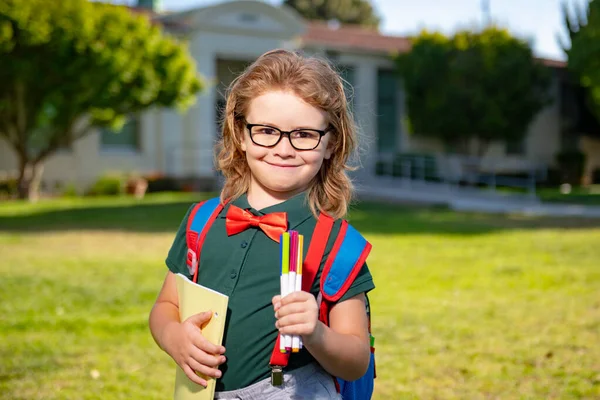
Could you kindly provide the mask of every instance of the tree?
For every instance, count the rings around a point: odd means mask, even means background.
[[[376,13],[373,6],[369,0],[284,0],[283,4],[293,8],[306,19],[327,21],[332,20],[336,20],[343,24],[355,24],[373,28],[377,28],[380,22],[380,18]]]
[[[410,52],[399,55],[396,59],[396,64],[403,80],[408,99],[408,114],[412,132],[441,139],[446,145],[463,146],[475,137],[480,145],[478,153],[483,155],[492,141],[505,141],[522,140],[532,119],[548,103],[549,72],[534,59],[528,43],[514,37],[506,30],[495,27],[489,27],[480,32],[462,31],[449,38],[441,34],[424,32],[415,38]]]
[[[185,108],[191,104],[202,85],[193,61],[185,48],[174,39],[166,36],[146,17],[135,15],[129,8],[80,0],[0,0],[0,130],[0,135],[16,153],[19,164],[19,194],[21,198],[36,196],[44,161],[58,149],[69,146],[75,141],[90,133],[94,127],[107,127],[117,129],[122,126],[127,116],[156,106]]]
[[[578,9],[574,17],[571,16],[566,5],[563,2],[563,13],[566,26],[568,30],[571,43],[570,48],[564,43],[562,45],[568,57],[569,70],[573,73],[587,93],[589,109],[600,119],[600,1],[596,0],[590,0],[586,11]]]

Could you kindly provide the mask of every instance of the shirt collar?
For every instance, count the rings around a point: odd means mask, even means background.
[[[248,210],[256,215],[264,215],[276,212],[287,212],[288,229],[292,230],[313,215],[308,204],[306,193],[305,191],[281,203],[258,210],[251,207],[245,194],[234,200],[231,204],[243,209]],[[227,210],[224,210],[223,217],[227,214]]]

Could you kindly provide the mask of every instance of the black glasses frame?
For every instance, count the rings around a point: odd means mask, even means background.
[[[278,128],[269,125],[261,124],[251,124],[246,121],[246,127],[248,130],[251,139],[253,143],[261,147],[270,148],[275,147],[280,142],[284,135],[286,134],[291,146],[295,149],[300,151],[307,150],[312,150],[316,149],[319,145],[323,136],[329,131],[329,127],[325,130],[309,129],[297,129],[289,131],[284,131]],[[300,131],[306,131],[317,132],[319,135],[319,139],[316,144],[313,148],[302,148],[302,149],[295,147],[291,139],[291,133]],[[279,138],[274,144],[270,145],[265,145],[257,143],[254,139],[252,133],[252,128],[257,126],[266,127],[274,130],[279,132]]]

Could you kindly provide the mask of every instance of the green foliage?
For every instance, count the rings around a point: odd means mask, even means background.
[[[107,174],[98,178],[94,184],[90,188],[87,194],[95,196],[118,195],[124,194],[125,190],[125,177],[120,174]]]
[[[17,178],[13,176],[7,175],[2,175],[0,178],[0,199],[7,198],[11,198],[17,195]]]
[[[343,24],[355,24],[375,28],[379,27],[380,19],[376,13],[370,0],[284,0],[283,4],[292,7],[297,11],[305,18],[311,20],[324,20],[322,21],[337,20]]]
[[[77,190],[77,187],[72,183],[68,183],[63,189],[61,193],[62,196],[66,198],[75,198],[79,196],[79,194]]]
[[[571,47],[567,51],[569,68],[577,77],[581,85],[587,90],[591,106],[590,108],[596,116],[600,117],[600,0],[591,0],[588,5],[587,12],[585,14],[580,10],[573,18],[569,13],[565,4],[563,7],[566,27],[569,31],[571,42]]]
[[[0,0],[0,130],[0,134],[17,153],[22,171],[29,164],[36,165],[59,148],[68,145],[90,132],[92,127],[120,128],[127,115],[156,106],[185,108],[193,102],[202,84],[197,74],[194,61],[184,46],[173,38],[166,35],[145,16],[133,14],[128,8],[82,0]]]
[[[438,33],[423,32],[413,39],[413,46],[410,52],[397,56],[396,63],[407,93],[410,125],[416,134],[438,138],[448,145],[460,145],[472,138],[477,138],[484,144],[497,140],[506,141],[519,140],[523,138],[532,119],[549,101],[547,90],[550,82],[550,73],[534,59],[529,44],[513,36],[505,29],[490,27],[480,32],[460,31],[450,38]]]
[[[556,159],[561,175],[561,179],[563,183],[569,183],[573,185],[580,185],[584,171],[586,158],[585,154],[578,150],[565,150],[560,152],[556,155]]]

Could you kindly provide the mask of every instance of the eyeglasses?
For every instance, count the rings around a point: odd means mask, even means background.
[[[288,135],[288,138],[292,147],[297,150],[314,150],[320,143],[321,139],[327,132],[327,130],[305,129],[298,129],[290,131],[283,131],[277,128],[266,125],[256,124],[249,124],[248,122],[246,126],[249,132],[252,142],[257,145],[263,147],[272,147],[276,146],[284,135]]]

